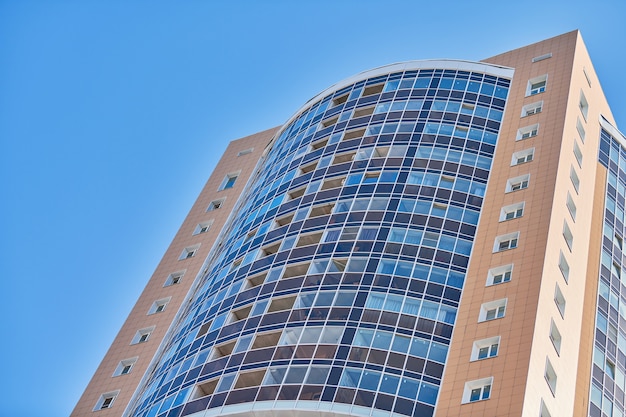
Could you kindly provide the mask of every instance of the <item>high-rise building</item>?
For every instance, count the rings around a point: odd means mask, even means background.
[[[454,60],[411,61],[368,70],[336,84],[311,99],[282,126],[231,143],[75,409],[73,416],[202,417],[222,415],[301,416],[623,416],[625,407],[626,339],[626,261],[623,255],[626,179],[626,139],[617,129],[579,32],[575,31],[478,62]]]

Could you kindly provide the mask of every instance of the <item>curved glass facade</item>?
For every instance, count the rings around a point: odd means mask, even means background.
[[[358,415],[432,416],[436,403],[508,92],[510,79],[500,67],[456,61],[406,63],[366,72],[320,94],[295,115],[275,137],[226,226],[184,310],[129,410],[132,416],[151,417],[242,413],[254,410],[316,410]]]

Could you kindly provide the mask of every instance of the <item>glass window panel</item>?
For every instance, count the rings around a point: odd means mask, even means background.
[[[344,328],[342,327],[330,326],[324,328],[322,335],[320,339],[320,344],[339,344],[340,341],[343,334]]]
[[[282,382],[286,373],[287,369],[286,367],[272,367],[274,368],[269,368],[265,375],[262,385],[280,385]]]
[[[304,380],[307,371],[307,367],[301,366],[291,366],[288,371],[284,381],[285,384],[301,384]]]
[[[378,387],[380,381],[381,375],[379,372],[369,370],[365,370],[361,378],[359,385],[360,388],[369,390],[376,391]]]
[[[391,350],[402,353],[406,353],[408,352],[411,340],[409,337],[396,334],[394,336],[392,345]]]
[[[394,395],[397,390],[399,382],[399,377],[391,375],[384,375],[381,382],[379,391]]]
[[[320,385],[325,384],[331,367],[312,366],[306,378],[306,384],[315,384]]]
[[[303,330],[300,342],[300,344],[317,344],[322,331],[322,327],[308,327]]]
[[[419,386],[419,382],[410,378],[403,378],[400,384],[400,388],[398,394],[403,397],[411,399],[415,399],[417,395]]]
[[[357,387],[362,371],[359,369],[349,368],[345,368],[342,375],[340,380],[339,385],[344,387],[355,388]]]
[[[376,331],[374,338],[372,347],[383,350],[388,350],[391,343],[392,337],[392,333],[388,332],[380,331]]]
[[[356,346],[364,347],[368,347],[370,346],[373,339],[374,331],[372,330],[360,329],[356,332],[353,344]]]

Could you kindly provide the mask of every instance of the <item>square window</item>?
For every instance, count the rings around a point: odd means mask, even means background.
[[[505,192],[507,193],[516,191],[528,188],[530,174],[526,174],[518,177],[512,178],[507,181]]]
[[[562,339],[561,335],[553,320],[551,322],[550,332],[550,336],[549,336],[555,349],[557,354],[560,354],[561,343]]]
[[[195,229],[193,234],[195,235],[208,232],[213,223],[213,219],[209,221],[203,222],[198,224]]]
[[[555,291],[554,300],[561,316],[564,317],[565,309],[566,305],[566,301],[562,292],[557,284],[555,288]]]
[[[254,148],[250,148],[243,150],[239,152],[238,153],[237,155],[238,157],[243,156],[249,154],[253,152]]]
[[[116,376],[125,375],[129,373],[136,362],[138,358],[139,357],[133,357],[135,358],[131,358],[120,361],[113,375],[114,376]]]
[[[496,237],[494,244],[493,253],[495,253],[517,248],[518,244],[519,236],[519,232],[516,232]]]
[[[579,192],[580,182],[579,178],[573,166],[572,166],[570,170],[570,179],[573,185],[575,190],[577,193]]]
[[[573,150],[575,156],[579,167],[582,167],[583,157],[582,151],[581,150],[576,141],[574,141],[574,145]]]
[[[241,172],[236,172],[234,173],[230,173],[226,175],[219,188],[219,190],[223,190],[233,188],[235,184],[240,173]]]
[[[525,203],[521,202],[522,203],[518,203],[506,206],[501,209],[500,218],[500,222],[514,219],[522,217],[524,211]]]
[[[545,379],[553,395],[555,395],[557,379],[557,376],[555,371],[548,358],[546,358]]]
[[[480,309],[478,322],[482,322],[487,321],[498,319],[504,317],[506,309],[507,298],[489,302],[482,304]]]
[[[535,148],[531,148],[523,150],[513,153],[511,162],[511,166],[514,166],[529,162],[531,162],[534,158],[534,156]]]
[[[580,119],[577,119],[577,122],[576,127],[580,137],[581,140],[584,144],[585,138],[585,134],[586,134],[582,123],[581,123]]]
[[[511,279],[513,264],[503,266],[499,267],[490,269],[488,273],[487,281],[486,286],[494,285],[510,281]]]
[[[102,410],[111,408],[115,399],[119,393],[121,391],[117,390],[119,391],[110,392],[102,394],[99,399],[94,408],[94,411]]]
[[[173,285],[179,284],[181,281],[185,271],[181,271],[170,274],[166,280],[164,287],[168,286]]]
[[[566,221],[564,221],[563,226],[563,236],[570,251],[572,251],[573,245],[573,234]]]
[[[485,359],[497,356],[499,350],[500,336],[497,336],[486,339],[480,340],[474,342],[471,356],[470,361],[474,361],[478,360]]]
[[[148,313],[149,315],[152,314],[158,313],[164,311],[167,305],[171,299],[171,297],[170,297],[162,299],[158,300],[157,300],[153,303]]]
[[[131,340],[131,345],[146,342],[148,341],[151,334],[154,330],[154,326],[151,327],[142,329],[141,329],[137,331],[132,341]]]
[[[465,383],[464,390],[462,398],[462,403],[469,403],[489,399],[492,385],[493,383],[493,377],[470,381]]]
[[[545,92],[547,81],[547,74],[541,76],[530,79],[527,86],[526,96],[530,96]]]
[[[200,246],[200,243],[196,245],[184,248],[180,255],[179,260],[189,259],[190,258],[194,257],[196,253]]]
[[[525,117],[540,113],[542,111],[543,105],[543,101],[538,101],[540,102],[536,102],[523,106],[522,110],[521,117]]]
[[[580,91],[579,108],[585,120],[587,120],[589,105],[584,94],[582,90]]]
[[[526,126],[519,129],[517,133],[516,140],[522,140],[537,136],[538,132],[539,125],[537,124],[533,124],[535,125]]]
[[[224,202],[226,198],[222,198],[222,199],[215,200],[210,203],[207,209],[207,211],[211,211],[219,209],[222,207]]]
[[[574,221],[576,220],[576,213],[577,209],[572,197],[568,191],[567,196],[566,204],[571,216]]]
[[[566,282],[568,281],[570,269],[569,265],[563,253],[561,252],[560,251],[559,260],[559,268]]]

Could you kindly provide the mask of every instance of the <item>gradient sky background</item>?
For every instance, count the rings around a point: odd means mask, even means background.
[[[0,266],[3,277],[0,328],[2,365],[0,411],[1,417],[63,417],[70,413],[202,187],[228,141],[284,123],[306,100],[335,82],[363,70],[402,60],[441,58],[478,60],[580,28],[619,127],[626,130],[626,23],[625,0],[513,2],[503,1],[227,1],[54,1],[0,0]]]

